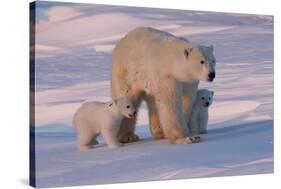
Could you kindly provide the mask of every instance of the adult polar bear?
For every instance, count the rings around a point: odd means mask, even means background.
[[[184,85],[182,82],[192,83],[200,80],[205,81],[213,81],[215,74],[215,70],[204,55],[202,49],[198,46],[189,42],[182,38],[178,38],[168,33],[151,28],[138,28],[128,33],[116,46],[112,56],[111,87],[112,97],[115,98],[121,96],[129,96],[135,107],[138,108],[142,100],[146,101],[148,106],[151,131],[154,134],[153,128],[158,128],[160,124],[164,136],[169,138],[170,142],[176,144],[184,144],[198,142],[199,137],[188,137],[188,132],[185,118],[182,107],[183,89]],[[138,140],[138,136],[134,134],[135,125],[136,119],[129,119],[123,118],[118,136],[120,142],[129,142]]]

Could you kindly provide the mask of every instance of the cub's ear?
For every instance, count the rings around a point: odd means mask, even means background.
[[[214,96],[214,91],[211,91],[212,96]]]
[[[185,56],[188,57],[191,52],[192,52],[193,48],[186,48],[184,51]]]
[[[214,50],[214,46],[212,45],[210,45],[209,48],[212,53]]]

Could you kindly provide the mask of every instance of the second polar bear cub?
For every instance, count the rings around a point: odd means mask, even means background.
[[[98,145],[97,136],[101,133],[105,141],[110,148],[115,148],[121,146],[117,139],[117,135],[120,128],[121,121],[124,117],[131,118],[135,117],[137,113],[132,103],[128,97],[120,97],[118,98],[106,103],[100,102],[88,102],[83,104],[77,111],[74,116],[74,126],[76,130],[77,134],[77,141],[79,150],[85,150],[90,148],[97,143]]]
[[[197,91],[196,99],[193,105],[191,115],[188,126],[192,133],[198,133],[202,134],[207,133],[208,117],[208,109],[212,103],[213,101],[214,92],[206,89],[201,89]]]

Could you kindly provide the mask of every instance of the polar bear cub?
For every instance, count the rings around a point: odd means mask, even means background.
[[[207,133],[208,117],[208,109],[212,103],[213,101],[214,92],[206,89],[201,89],[197,91],[196,99],[193,105],[191,115],[188,126],[192,133],[198,133],[202,134]]]
[[[105,141],[110,148],[115,148],[121,146],[117,139],[117,135],[120,128],[121,121],[124,117],[131,118],[135,117],[137,113],[132,103],[128,97],[120,97],[106,103],[100,102],[88,102],[83,104],[77,111],[74,116],[73,122],[77,133],[77,141],[79,150],[85,150],[90,148],[97,143],[98,145],[97,136],[101,133]]]

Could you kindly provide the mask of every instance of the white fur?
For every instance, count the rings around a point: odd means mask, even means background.
[[[106,103],[98,102],[88,102],[83,104],[74,115],[74,126],[77,132],[77,136],[78,150],[83,150],[88,149],[99,142],[96,139],[101,132],[105,141],[110,148],[120,147],[118,146],[122,145],[117,141],[117,134],[120,128],[120,124],[121,120],[125,117],[131,118],[135,116],[135,109],[133,105],[130,100],[126,97],[122,97]]]
[[[191,82],[184,82],[183,85],[183,96],[182,100],[183,106],[183,110],[185,117],[186,123],[189,123],[190,115],[192,110],[192,106],[195,102],[199,84],[199,81],[195,81]],[[214,48],[211,44],[211,46],[207,46],[199,45],[199,47],[203,53],[203,54],[205,58],[209,64],[210,68],[210,70],[215,72],[216,63],[216,59],[214,55]]]
[[[213,98],[214,92],[206,89],[200,89],[202,90],[198,90],[197,94],[196,99],[193,105],[190,119],[189,124],[188,123],[190,130],[194,133],[201,133],[199,134],[207,133],[208,117],[208,109],[212,103],[213,102]]]
[[[168,33],[151,28],[139,28],[130,32],[123,38],[120,41],[115,48],[112,57],[111,91],[113,97],[126,96],[130,96],[134,105],[138,109],[142,100],[146,101],[149,109],[150,129],[155,138],[161,138],[166,137],[170,139],[171,143],[181,144],[184,143],[190,143],[188,136],[185,117],[182,108],[183,86],[182,82],[190,82],[207,81],[209,72],[214,70],[206,58],[201,47],[182,38],[179,38]],[[134,133],[136,119],[129,120],[125,118],[122,121],[118,137],[120,141],[129,142],[139,139]],[[199,63],[204,60],[204,64]]]

